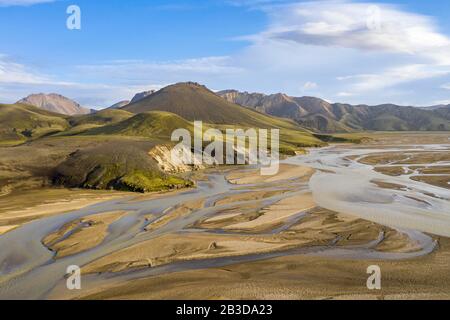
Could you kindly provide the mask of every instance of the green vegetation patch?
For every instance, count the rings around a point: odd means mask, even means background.
[[[159,111],[153,111],[151,112],[141,113],[119,123],[105,126],[89,130],[84,133],[87,135],[113,135],[128,136],[145,137],[163,139],[169,141],[173,131],[180,128],[185,128],[192,132],[193,130],[193,124],[177,115],[172,113]]]
[[[10,105],[0,104],[0,144],[7,145],[12,145],[65,130],[70,126],[65,116],[43,110],[32,106],[19,104]]]

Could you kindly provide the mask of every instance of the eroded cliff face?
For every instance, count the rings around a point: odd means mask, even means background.
[[[202,164],[196,164],[190,165],[181,163],[175,159],[172,159],[171,152],[173,146],[167,145],[158,145],[153,148],[149,151],[149,155],[157,162],[160,169],[165,172],[170,173],[181,173],[199,170],[205,169],[209,166]],[[198,157],[191,150],[185,149],[184,150],[185,153],[194,157]],[[198,161],[198,163],[203,163],[202,161]]]
[[[172,157],[171,151],[173,147],[172,145],[158,145],[149,150],[149,156],[153,158],[157,163],[159,168],[164,172],[174,174],[201,170],[214,167],[219,166],[215,158],[205,153],[203,155],[203,159],[200,159],[200,155],[193,153],[189,148],[183,148],[183,153],[195,160],[193,165],[181,163]],[[233,146],[235,163],[246,165],[250,164],[249,149],[236,146]],[[223,164],[226,162],[225,153],[224,154]],[[243,161],[242,163],[238,162],[238,157]],[[266,153],[269,158],[271,153]]]

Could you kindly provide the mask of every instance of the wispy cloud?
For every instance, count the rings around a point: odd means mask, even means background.
[[[37,4],[53,2],[58,1],[56,0],[0,0],[0,7],[13,6],[28,6]]]
[[[308,81],[304,83],[302,87],[303,90],[306,91],[312,90],[318,88],[318,84],[314,82]]]
[[[264,32],[260,36],[274,39],[287,40],[309,45],[332,46],[372,51],[384,51],[397,53],[420,54],[450,64],[449,58],[438,54],[450,51],[450,39],[437,31],[434,23],[430,18],[420,15],[402,11],[395,6],[370,3],[354,3],[346,1],[338,2],[332,1],[330,2],[311,2],[300,4],[281,6],[269,11],[273,18],[273,22],[270,28]]]
[[[441,67],[424,64],[414,64],[410,65],[403,65],[387,69],[380,73],[353,75],[355,76],[338,77],[338,80],[350,80],[355,82],[351,85],[352,89],[358,92],[364,92],[383,89],[389,87],[408,82],[433,78],[450,74],[450,69],[442,69]]]
[[[19,84],[24,85],[28,84],[32,85],[43,84],[54,84],[58,85],[67,83],[55,80],[48,76],[41,73],[39,73],[24,65],[16,62],[12,60],[7,56],[3,54],[0,54],[0,83],[7,84]]]
[[[336,95],[339,97],[350,97],[354,95],[355,94],[353,94],[349,92],[340,92]]]
[[[57,92],[73,98],[84,105],[90,107],[104,107],[114,103],[123,97],[130,98],[137,92],[153,89],[160,89],[162,85],[142,82],[140,85],[128,85],[97,82],[78,81],[61,81],[57,76],[45,74],[39,70],[35,70],[20,63],[16,62],[4,54],[0,54],[0,101],[5,102],[12,103],[32,93],[43,92]]]
[[[432,104],[437,105],[450,105],[450,99],[446,99],[448,100],[442,100],[434,101],[434,103]]]
[[[96,81],[107,82],[125,86],[139,86],[143,87],[149,83],[156,84],[167,84],[191,80],[201,82],[209,82],[208,80],[227,77],[234,78],[239,76],[245,70],[236,65],[231,57],[207,57],[191,59],[168,61],[152,62],[140,60],[122,60],[106,61],[93,64],[79,65],[74,67],[76,74],[81,74],[87,78],[96,79]]]
[[[191,59],[157,62],[151,62],[139,60],[123,60],[107,61],[103,63],[88,65],[81,65],[77,67],[84,72],[108,72],[120,77],[124,77],[143,78],[148,77],[149,73],[154,72],[190,73],[205,74],[235,74],[241,72],[242,69],[231,64],[231,57],[220,56],[218,57],[207,57]]]

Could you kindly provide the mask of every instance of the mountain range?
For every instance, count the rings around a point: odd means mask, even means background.
[[[170,85],[139,100],[117,109],[108,108],[90,114],[69,116],[49,111],[23,103],[18,103],[14,105],[0,105],[0,124],[5,124],[4,128],[0,134],[9,144],[20,143],[28,140],[50,135],[65,136],[85,135],[102,136],[121,136],[144,137],[148,139],[170,141],[170,136],[175,126],[190,129],[194,120],[200,120],[204,122],[204,128],[217,128],[222,130],[235,127],[242,128],[280,129],[280,152],[292,154],[303,147],[324,146],[323,138],[315,136],[310,130],[305,129],[294,121],[265,114],[254,109],[237,105],[222,98],[204,86],[193,82]]]
[[[344,103],[331,103],[315,97],[292,97],[281,93],[269,95],[258,93],[241,92],[234,90],[224,90],[216,93],[230,102],[255,109],[270,115],[292,119],[301,125],[320,132],[348,132],[368,130],[381,131],[445,131],[450,130],[450,105],[421,108],[386,104],[375,106],[342,104]]]
[[[363,105],[354,105],[342,103],[330,103],[322,99],[314,97],[294,97],[280,93],[268,95],[260,93],[252,93],[229,90],[214,92],[199,84],[192,82],[187,82],[168,86],[158,91],[151,90],[138,93],[130,100],[121,101],[108,108],[126,111],[135,114],[151,111],[162,111],[174,113],[189,121],[200,120],[211,123],[222,124],[243,124],[258,127],[272,123],[273,119],[264,118],[264,114],[294,121],[300,126],[316,132],[325,133],[354,132],[367,130],[378,131],[445,131],[450,130],[450,105],[442,105],[422,108],[389,104],[373,106]],[[77,102],[57,94],[33,94],[17,102],[21,105],[31,105],[50,112],[73,116],[99,112],[81,107]]]

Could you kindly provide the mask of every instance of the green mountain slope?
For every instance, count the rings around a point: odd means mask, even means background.
[[[125,120],[133,116],[133,114],[129,112],[123,110],[117,109],[105,109],[94,113],[80,116],[76,116],[69,118],[69,121],[72,126],[86,125],[90,124],[95,125],[103,125],[115,123]]]
[[[69,126],[66,116],[43,110],[33,106],[21,104],[8,105],[0,104],[0,144],[15,144],[40,137],[49,134],[66,130]]]
[[[84,133],[87,135],[112,135],[131,136],[164,139],[166,140],[170,138],[173,131],[180,128],[184,128],[193,131],[193,124],[173,113],[156,111],[137,114],[130,118],[115,124],[108,125],[101,127],[89,130]]]
[[[203,86],[195,83],[187,82],[189,83],[180,83],[166,87],[155,93],[137,102],[124,107],[123,109],[135,113],[141,113],[151,111],[164,111],[174,113],[185,119],[190,121],[199,120],[209,123],[220,124],[229,124],[245,126],[262,127],[274,127],[278,126],[287,127],[293,127],[293,124],[281,119],[277,119],[244,107],[228,102]]]
[[[118,109],[105,109],[91,114],[79,116],[74,116],[69,118],[68,120],[71,127],[70,129],[60,133],[59,136],[70,136],[83,133],[91,129],[101,127],[106,125],[113,124],[120,122],[129,118],[135,114],[122,110]]]

